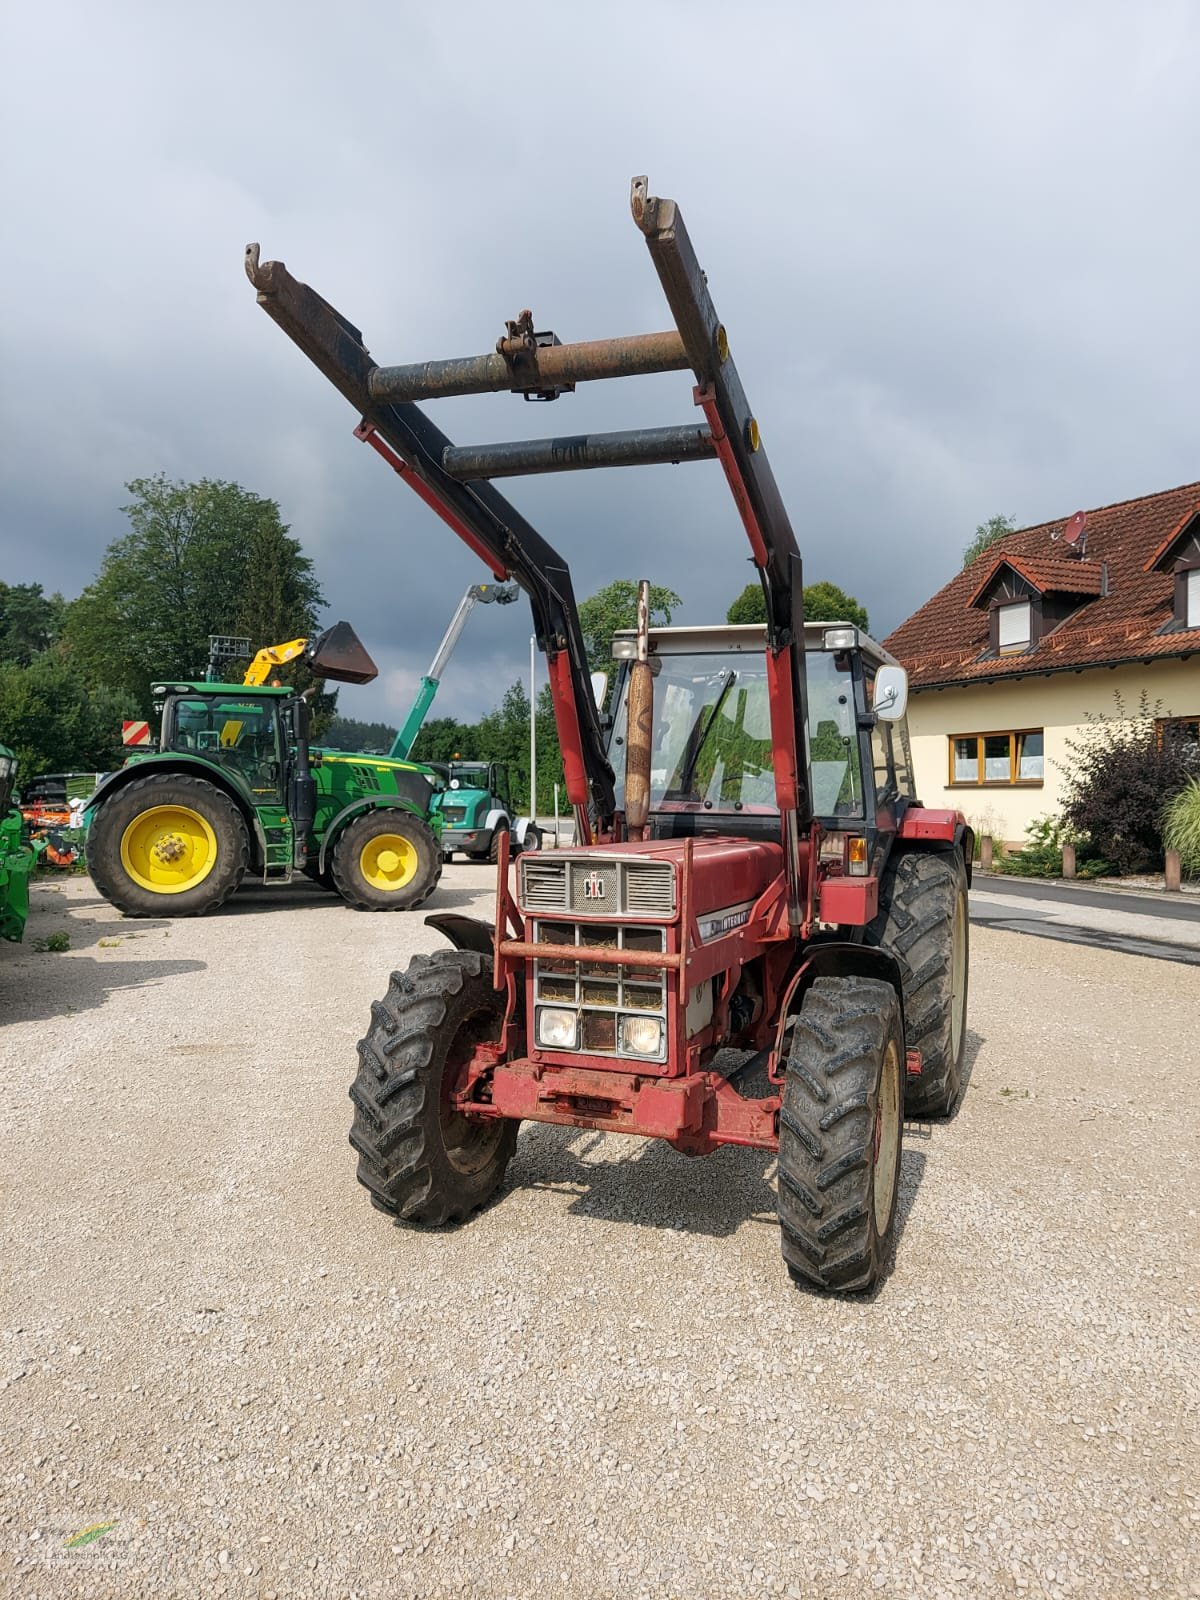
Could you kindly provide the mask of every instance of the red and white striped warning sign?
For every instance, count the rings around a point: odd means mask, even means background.
[[[151,744],[150,726],[147,720],[123,720],[122,725],[122,742],[124,746],[147,746]]]

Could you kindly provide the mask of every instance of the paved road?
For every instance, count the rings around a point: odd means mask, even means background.
[[[998,930],[1021,933],[1200,966],[1200,901],[1191,896],[1174,898],[1076,887],[1050,882],[989,877],[976,878],[971,895],[971,919]]]

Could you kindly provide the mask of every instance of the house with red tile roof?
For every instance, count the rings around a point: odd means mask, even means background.
[[[1160,738],[1200,745],[1200,482],[1015,531],[994,542],[883,641],[910,673],[909,723],[917,792],[927,805],[955,807],[968,815],[979,832],[1018,846],[1032,818],[1059,811],[1070,742],[1081,738],[1091,717],[1136,710],[1144,694],[1157,718]]]

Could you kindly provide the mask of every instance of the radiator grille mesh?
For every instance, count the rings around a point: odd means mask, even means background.
[[[676,911],[676,880],[673,865],[664,862],[616,861],[611,857],[552,859],[541,853],[532,853],[519,859],[519,899],[523,910],[532,913],[551,911],[569,912],[580,917],[611,917],[619,915],[669,920]]]

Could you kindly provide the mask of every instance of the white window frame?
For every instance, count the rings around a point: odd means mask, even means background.
[[[1200,628],[1200,566],[1187,571],[1185,577],[1184,618],[1184,626],[1189,629]]]

